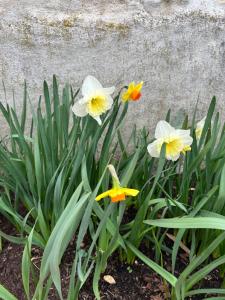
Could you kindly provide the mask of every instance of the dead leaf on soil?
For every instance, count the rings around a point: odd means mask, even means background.
[[[155,296],[151,296],[151,300],[164,300],[161,295],[153,295]]]
[[[182,242],[180,242],[180,248],[184,250],[187,254],[190,254],[190,249]],[[174,242],[175,242],[176,238],[174,235],[167,233],[166,232],[167,237]]]
[[[104,281],[105,281],[110,284],[116,284],[116,282],[114,278],[110,275],[106,275],[103,277]]]

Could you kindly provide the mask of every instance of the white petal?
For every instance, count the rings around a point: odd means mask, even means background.
[[[89,102],[90,98],[88,97],[84,97],[79,100],[78,101],[79,104],[84,104],[88,102]]]
[[[90,75],[88,75],[85,79],[82,86],[82,95],[85,96],[93,93],[97,90],[103,89],[103,88],[100,82],[94,77]]]
[[[189,130],[177,129],[176,131],[180,137],[190,136],[190,130],[188,129]]]
[[[185,138],[184,142],[185,146],[190,146],[193,142],[193,138],[191,136],[187,136],[189,137]]]
[[[152,157],[158,157],[156,158],[160,157],[160,155],[161,145],[160,145],[158,140],[153,141],[155,142],[150,143],[147,147],[147,149],[149,153]]]
[[[107,107],[108,111],[112,106],[113,104],[113,100],[111,96],[108,96],[107,99]]]
[[[204,124],[206,120],[206,116],[197,123]]]
[[[158,122],[156,128],[155,133],[155,137],[156,139],[168,137],[175,132],[175,128],[174,128],[167,122],[163,120],[162,120]]]
[[[177,161],[180,156],[180,152],[178,153],[177,154],[172,156],[173,155],[170,155],[166,156],[167,161],[168,160]]]
[[[183,130],[179,129],[177,130],[176,131],[177,135],[181,138],[182,142],[185,145],[183,146],[191,145],[193,141],[193,139],[190,135],[190,130]]]
[[[83,117],[87,115],[86,106],[85,104],[81,104],[78,102],[77,102],[73,105],[72,109],[73,113],[78,116],[81,117]]]
[[[105,94],[110,95],[115,91],[115,87],[113,85],[112,87],[104,88],[103,89],[103,90]]]
[[[196,128],[203,129],[205,123],[206,117],[205,117],[197,123]]]
[[[97,124],[102,125],[102,122],[99,116],[95,116],[97,117],[92,117],[99,123]]]

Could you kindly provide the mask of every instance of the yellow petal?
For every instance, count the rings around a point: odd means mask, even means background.
[[[122,96],[122,101],[124,102],[128,101],[129,97],[130,97],[130,93],[127,91],[123,93]]]
[[[112,198],[117,197],[115,196],[122,194],[123,192],[124,194],[123,189],[124,188],[118,187],[114,188],[113,187],[110,191],[109,189],[109,196]]]
[[[135,88],[135,83],[133,82],[131,82],[128,87],[128,92],[131,93]]]
[[[125,195],[129,196],[133,196],[133,197],[137,195],[139,192],[139,190],[126,188],[122,188],[122,189],[125,194]]]
[[[140,91],[141,90],[143,85],[143,81],[142,81],[136,85],[135,88],[139,93]]]
[[[183,155],[184,154],[188,151],[191,151],[191,147],[188,145],[184,147],[182,151]]]
[[[109,196],[110,195],[110,191],[112,190],[107,190],[109,191],[104,192],[101,194],[97,196],[95,200],[97,201],[101,200],[101,199]]]
[[[125,102],[129,100],[130,98],[130,96],[133,91],[135,87],[135,86],[134,82],[131,82],[128,87],[126,93],[125,91],[122,95],[122,100]]]

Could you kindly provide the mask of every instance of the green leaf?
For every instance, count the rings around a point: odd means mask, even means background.
[[[149,225],[162,227],[165,228],[182,228],[189,229],[194,228],[194,229],[198,228],[199,230],[200,228],[207,229],[205,228],[212,229],[216,229],[225,230],[225,219],[222,217],[218,218],[212,217],[193,217],[195,218],[189,217],[184,217],[180,218],[172,218],[168,219],[152,220],[145,220],[144,223]]]
[[[33,227],[27,239],[27,241],[23,252],[22,261],[22,278],[23,284],[27,298],[30,299],[30,278],[31,260],[31,251],[32,241],[33,237],[34,227]]]
[[[27,91],[26,80],[24,83],[24,92],[23,105],[22,109],[21,122],[21,128],[24,133],[26,120],[27,106]]]
[[[17,298],[6,289],[0,284],[0,298],[4,300],[18,300]]]
[[[225,289],[211,288],[207,288],[209,289],[198,289],[189,291],[186,295],[186,296],[190,296],[188,297],[201,294],[225,294]]]
[[[177,281],[177,278],[166,270],[157,264],[146,256],[129,242],[127,240],[126,243],[127,245],[134,254],[153,270],[161,276],[174,287]]]

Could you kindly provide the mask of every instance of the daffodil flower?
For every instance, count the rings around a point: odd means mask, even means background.
[[[201,137],[202,133],[205,123],[206,117],[205,117],[200,121],[198,122],[196,126],[195,133],[197,141],[199,141]]]
[[[99,81],[94,77],[89,75],[85,79],[83,83],[81,91],[83,97],[79,100],[73,105],[72,110],[74,114],[80,117],[84,117],[88,114],[92,117],[97,121],[100,126],[102,123],[100,116],[110,109],[113,103],[113,100],[111,96],[115,89],[115,87],[103,88],[103,87]]]
[[[181,152],[185,155],[187,151],[188,152],[191,151],[191,146],[188,145],[184,147]]]
[[[122,94],[122,101],[124,102],[131,101],[129,100],[134,101],[135,101],[139,100],[141,96],[141,92],[140,92],[142,88],[143,84],[143,82],[138,82],[140,83],[136,84],[136,86],[134,82],[131,82],[128,87],[127,91]]]
[[[117,202],[124,201],[126,198],[126,196],[131,196],[135,197],[139,192],[138,190],[129,188],[121,187],[119,179],[116,173],[115,169],[113,165],[109,165],[108,167],[110,172],[112,176],[113,186],[113,188],[101,194],[96,197],[96,201],[98,201],[102,199],[103,198],[110,197],[112,202]]]
[[[152,157],[159,157],[160,155],[162,145],[165,143],[166,147],[166,151],[165,155],[167,160],[170,160],[175,161],[179,158],[181,153],[186,153],[186,152],[191,150],[191,145],[193,141],[193,139],[190,135],[190,130],[186,130],[176,129],[169,124],[168,122],[164,121],[159,121],[156,127],[155,134],[155,136],[156,140],[147,146],[148,151]]]

